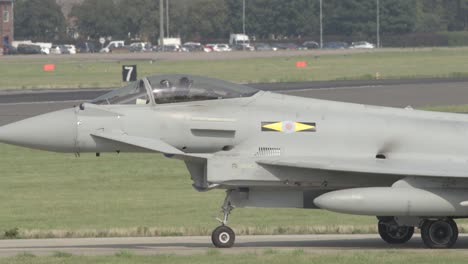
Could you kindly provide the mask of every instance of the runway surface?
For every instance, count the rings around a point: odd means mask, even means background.
[[[468,79],[414,79],[410,80],[382,80],[360,81],[334,81],[326,82],[322,81],[314,82],[297,83],[251,84],[251,86],[264,90],[299,96],[338,101],[394,107],[404,107],[408,106],[417,107],[436,105],[468,104]],[[0,125],[6,124],[40,114],[73,106],[96,97],[110,89],[85,89],[81,90],[46,90],[24,91],[0,91]]]
[[[13,256],[25,252],[40,256],[53,254],[57,252],[64,252],[79,255],[109,255],[124,251],[129,251],[135,254],[147,255],[158,254],[175,254],[179,255],[202,254],[214,248],[208,236],[195,236],[191,237],[159,237],[137,238],[94,238],[72,239],[45,239],[23,240],[6,240],[0,241],[0,257]],[[230,254],[252,252],[256,251],[260,253],[268,249],[272,249],[280,251],[290,251],[298,249],[315,253],[349,250],[385,250],[396,249],[410,251],[430,250],[424,248],[419,235],[415,235],[412,240],[403,245],[390,245],[386,243],[377,235],[287,235],[265,236],[237,236],[235,247],[228,249],[220,249],[221,253]],[[460,236],[455,248],[450,250],[466,251],[468,247],[468,234]]]

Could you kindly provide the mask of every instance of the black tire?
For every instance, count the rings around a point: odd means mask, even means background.
[[[401,244],[405,243],[411,239],[414,233],[414,227],[404,226],[399,226],[395,223],[391,223],[380,221],[379,220],[378,227],[379,234],[384,241],[390,244]]]
[[[213,245],[218,248],[229,248],[233,246],[235,241],[235,235],[234,231],[230,228],[226,226],[219,226],[212,232],[212,236],[211,237]]]
[[[424,243],[428,248],[451,248],[456,242],[458,238],[458,228],[456,223],[451,219],[446,219],[442,220],[425,220],[421,228],[421,236]]]

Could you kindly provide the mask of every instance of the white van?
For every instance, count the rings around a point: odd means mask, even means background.
[[[233,49],[238,50],[250,50],[250,51],[254,50],[254,47],[250,45],[250,40],[248,36],[244,34],[230,34],[229,44]]]
[[[100,50],[101,53],[108,53],[112,51],[114,49],[119,48],[123,48],[125,46],[125,42],[123,40],[119,40],[117,41],[113,41],[109,42],[109,44],[105,47]]]

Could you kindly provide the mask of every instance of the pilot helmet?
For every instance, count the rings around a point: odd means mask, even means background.
[[[181,79],[180,77],[179,83],[179,87],[184,88],[189,88],[192,84],[194,82],[187,77],[182,77]]]
[[[164,79],[160,81],[160,87],[163,88],[168,88],[172,87],[172,85],[170,81],[165,79]]]

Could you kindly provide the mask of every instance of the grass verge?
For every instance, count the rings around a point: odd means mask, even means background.
[[[209,234],[218,223],[214,218],[224,198],[224,192],[220,190],[198,193],[192,189],[190,177],[182,162],[165,158],[161,155],[149,154],[111,154],[103,155],[99,158],[89,154],[77,158],[70,154],[60,154],[36,151],[7,145],[0,145],[0,236],[7,238],[124,236],[154,236],[203,235]],[[239,209],[233,211],[231,218],[232,227],[242,234],[326,233],[332,232],[365,233],[374,230],[370,227],[375,224],[375,218],[369,217],[336,214],[320,210],[290,209]]]
[[[205,75],[238,82],[281,82],[319,80],[338,80],[388,78],[446,77],[468,77],[468,48],[437,48],[430,49],[401,50],[339,55],[326,55],[316,56],[312,50],[309,55],[266,58],[234,59],[225,60],[175,61],[100,61],[96,59],[82,60],[77,60],[68,57],[53,60],[56,65],[55,72],[42,72],[42,65],[51,62],[49,58],[37,59],[0,60],[0,89],[60,88],[112,87],[121,86],[121,64],[137,64],[139,76],[169,73],[183,73]],[[308,66],[304,68],[295,68],[295,61],[307,61]]]
[[[232,254],[234,253],[224,254],[229,251],[210,250],[203,254],[198,254],[186,256],[170,255],[139,256],[126,252],[120,252],[111,256],[102,256],[90,257],[69,255],[65,253],[57,254],[47,257],[39,257],[29,254],[23,254],[10,258],[0,259],[0,264],[5,263],[13,264],[18,263],[23,263],[40,264],[45,263],[49,264],[62,263],[94,263],[98,264],[105,263],[130,263],[134,264],[155,263],[168,263],[172,264],[183,263],[191,263],[195,264],[200,263],[206,264],[213,263],[242,263],[249,264],[268,263],[272,264],[279,263],[294,263],[299,264],[303,263],[326,264],[330,263],[369,264],[379,263],[383,264],[404,263],[449,263],[453,264],[462,263],[466,263],[467,253],[462,251],[450,252],[452,251],[445,251],[403,252],[395,250],[377,250],[369,251],[359,250],[336,252],[337,251],[311,253],[300,249],[285,251],[287,250],[277,250],[267,249],[262,251],[254,251],[247,253]]]

